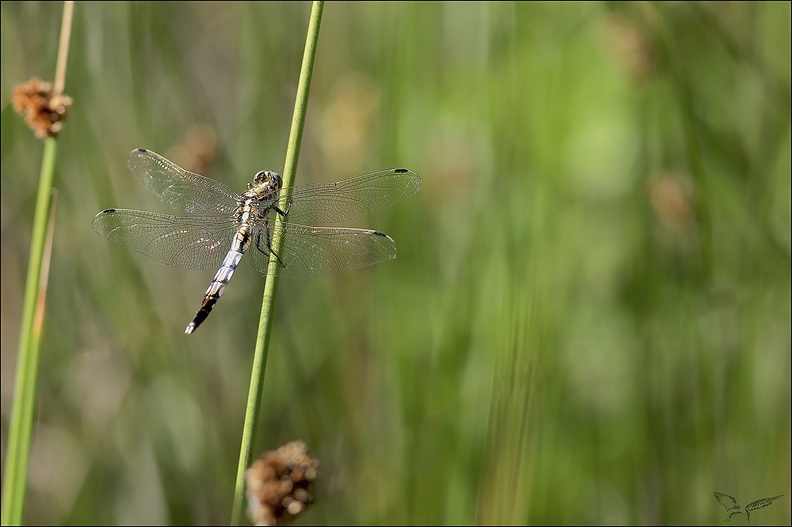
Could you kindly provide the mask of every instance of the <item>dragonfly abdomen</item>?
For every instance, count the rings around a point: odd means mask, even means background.
[[[205,294],[201,305],[193,320],[188,325],[185,330],[185,334],[191,334],[208,316],[219,299],[225,286],[228,284],[243,256],[245,249],[249,246],[250,234],[240,232],[235,235],[231,248],[224,259],[222,264],[214,276],[210,285]]]

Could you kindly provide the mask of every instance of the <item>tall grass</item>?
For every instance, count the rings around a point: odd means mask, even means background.
[[[2,493],[2,525],[18,525],[22,524],[33,429],[42,335],[46,316],[46,300],[55,220],[53,216],[54,204],[52,200],[57,148],[57,143],[54,137],[45,138],[33,222],[22,312],[12,406],[9,418]],[[73,2],[66,2],[63,7],[63,14],[60,39],[58,49],[58,60],[53,88],[54,96],[63,95],[73,12]],[[27,79],[16,79],[20,84]]]
[[[730,494],[741,503],[785,493],[770,506],[751,514],[755,523],[790,523],[790,101],[789,3],[721,4],[327,3],[313,75],[298,173],[300,183],[334,181],[373,170],[403,165],[423,176],[424,188],[408,201],[352,224],[389,233],[400,251],[391,262],[313,280],[284,280],[279,284],[256,451],[302,437],[322,464],[317,501],[304,518],[305,523],[720,523],[726,518],[712,491]],[[177,271],[109,244],[90,230],[91,217],[105,207],[155,208],[159,205],[128,173],[123,162],[131,147],[149,147],[240,191],[258,169],[282,169],[302,56],[308,3],[97,3],[76,12],[68,93],[91,106],[72,114],[59,146],[59,203],[25,523],[226,523],[231,513],[244,405],[264,279],[244,262],[195,339],[182,334],[213,273]],[[11,82],[53,69],[60,10],[54,5],[3,2],[0,144],[3,418],[7,421],[36,183],[35,144],[7,107]],[[195,141],[197,125],[208,125],[216,140],[208,155],[177,159]]]

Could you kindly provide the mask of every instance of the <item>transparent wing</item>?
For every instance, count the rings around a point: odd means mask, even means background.
[[[201,213],[232,214],[237,205],[238,195],[223,183],[186,170],[156,153],[146,149],[140,148],[132,151],[128,157],[128,167],[147,189],[154,194],[162,201],[177,210],[189,213]]]
[[[317,224],[335,223],[363,216],[372,212],[395,204],[418,192],[421,188],[422,181],[419,175],[407,169],[396,168],[363,175],[334,183],[306,185],[285,189],[281,192],[281,196],[286,196],[291,206],[288,217],[290,222],[312,225]]]
[[[106,238],[128,249],[142,253],[156,260],[171,266],[184,269],[213,269],[219,267],[230,247],[231,239],[235,231],[235,224],[228,216],[211,214],[181,217],[146,211],[123,209],[107,209],[97,214],[92,223],[94,231]]]
[[[283,264],[279,274],[283,276],[303,278],[327,274],[343,270],[363,267],[396,257],[397,250],[394,240],[383,233],[371,230],[348,228],[316,227],[290,223],[285,223],[280,226],[268,225],[261,230],[259,235],[247,252],[254,267],[263,274],[267,274],[271,236],[267,236],[268,232],[282,232],[284,236],[284,244],[279,255]]]

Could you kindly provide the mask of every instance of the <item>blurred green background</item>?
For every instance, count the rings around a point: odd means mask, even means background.
[[[329,3],[325,7],[296,183],[327,182],[400,165],[423,176],[423,191],[396,206],[351,224],[388,232],[400,247],[397,260],[317,279],[280,281],[256,453],[302,438],[321,463],[316,503],[299,522],[323,524],[687,524],[721,523],[727,516],[712,491],[730,494],[742,505],[759,498],[786,495],[751,516],[756,523],[790,524],[790,3]],[[225,524],[229,519],[248,383],[264,279],[244,261],[211,316],[193,336],[183,335],[214,272],[176,270],[103,240],[89,226],[97,211],[110,207],[168,210],[127,172],[126,155],[144,146],[241,191],[258,169],[282,169],[308,20],[309,3],[89,3],[76,4],[65,92],[75,100],[59,142],[56,180],[58,207],[26,510],[28,524]],[[33,76],[53,79],[62,3],[2,2],[2,214],[2,449],[5,457],[23,290],[42,147],[10,105],[13,86]]]

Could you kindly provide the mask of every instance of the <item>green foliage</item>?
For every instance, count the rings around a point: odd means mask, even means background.
[[[255,454],[299,438],[322,463],[317,500],[304,522],[338,524],[579,523],[710,524],[727,518],[712,491],[733,495],[739,503],[785,494],[751,516],[757,523],[790,523],[790,156],[790,3],[707,4],[479,3],[332,3],[325,5],[296,183],[325,182],[401,165],[423,176],[424,190],[399,205],[353,223],[389,233],[400,247],[396,261],[313,280],[280,281]],[[229,518],[263,279],[244,261],[212,314],[192,337],[183,334],[213,273],[172,269],[108,243],[89,228],[93,214],[108,206],[168,210],[136,182],[124,165],[133,147],[148,147],[241,191],[258,169],[282,169],[310,8],[308,3],[84,3],[76,6],[66,93],[75,100],[60,140],[56,184],[59,195],[25,524],[226,523]],[[9,105],[13,84],[54,71],[61,4],[3,2],[0,164],[2,251],[2,398],[4,448],[41,147]],[[201,136],[211,157],[178,157]]]

